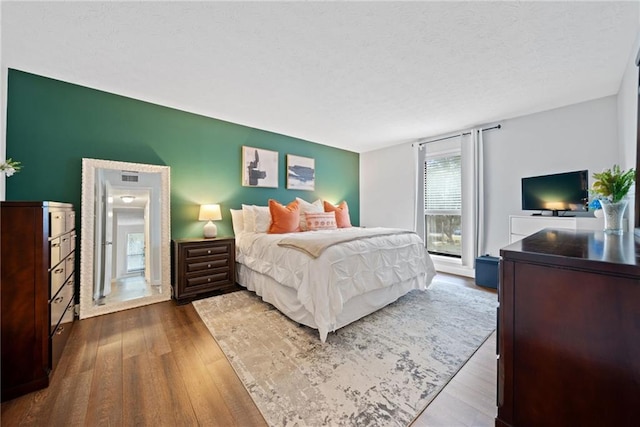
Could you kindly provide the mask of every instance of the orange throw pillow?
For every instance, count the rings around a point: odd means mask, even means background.
[[[347,228],[352,227],[349,216],[348,207],[346,201],[341,202],[338,206],[334,206],[334,205],[324,200],[324,208],[325,212],[335,212],[336,222],[338,228]]]
[[[300,227],[299,225],[300,215],[298,202],[297,199],[285,206],[270,198],[268,204],[271,217],[271,224],[268,233],[273,234],[279,234],[293,232],[300,232]]]

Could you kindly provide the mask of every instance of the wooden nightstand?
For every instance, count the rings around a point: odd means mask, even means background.
[[[172,253],[173,259],[172,279],[173,297],[180,303],[188,302],[199,297],[215,293],[222,293],[239,289],[235,282],[235,239],[230,236],[210,239],[178,239],[173,241]]]

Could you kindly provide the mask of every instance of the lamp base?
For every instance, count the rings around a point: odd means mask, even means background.
[[[204,237],[207,238],[215,238],[217,235],[217,226],[211,221],[209,221],[205,224],[204,229]]]

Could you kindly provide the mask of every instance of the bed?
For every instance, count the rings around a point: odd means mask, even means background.
[[[326,341],[328,334],[389,304],[414,289],[426,290],[435,274],[435,269],[422,240],[417,234],[404,230],[385,228],[366,228],[352,227],[348,229],[308,231],[301,233],[270,234],[263,232],[246,231],[240,227],[236,227],[237,212],[233,219],[236,236],[236,281],[242,286],[255,293],[294,321],[318,330],[322,342]],[[315,242],[317,237],[321,243]]]

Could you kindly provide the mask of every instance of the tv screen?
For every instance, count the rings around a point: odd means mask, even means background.
[[[588,170],[548,175],[522,178],[522,210],[529,210],[552,211],[553,215],[557,215],[558,211],[586,211],[588,204]]]

